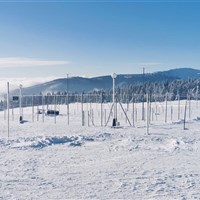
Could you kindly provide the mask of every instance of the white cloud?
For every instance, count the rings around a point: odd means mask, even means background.
[[[10,90],[13,90],[19,88],[19,86],[21,83],[24,88],[27,87],[42,83],[44,83],[61,77],[50,76],[48,77],[22,77],[18,78],[12,77],[14,78],[8,77],[10,78],[0,78],[0,96],[5,93],[7,92],[7,82],[11,83],[10,84]]]
[[[15,57],[3,57],[5,58],[0,58],[0,68],[15,67],[26,67],[41,66],[45,66],[62,65],[67,65],[71,62],[63,60],[49,60],[35,59],[31,58]]]

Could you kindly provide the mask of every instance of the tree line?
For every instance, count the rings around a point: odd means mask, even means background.
[[[131,102],[134,99],[135,102],[141,102],[146,100],[146,94],[150,95],[151,101],[163,101],[167,99],[169,100],[184,99],[188,98],[193,99],[200,99],[200,79],[188,79],[186,80],[176,80],[170,81],[168,80],[160,82],[146,82],[142,83],[140,82],[133,84],[117,86],[115,91],[117,100],[123,103]],[[27,95],[22,97],[22,106],[40,105],[44,104],[46,105],[55,104],[65,104],[77,102],[81,102],[86,103],[86,102],[97,103],[101,103],[112,102],[113,94],[112,88],[108,89],[96,89],[90,92],[84,91],[82,93],[74,92],[70,92],[68,95],[66,91],[62,92],[60,91],[44,94],[40,93],[40,95]],[[6,104],[5,100],[0,100],[0,106],[1,110],[6,108]],[[10,106],[15,107],[19,107],[19,101],[12,101],[12,98]]]

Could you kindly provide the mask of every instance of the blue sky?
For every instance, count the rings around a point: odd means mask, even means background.
[[[200,3],[196,2],[167,2],[145,1],[101,2],[88,1],[82,2],[65,1],[55,2],[37,1],[37,3],[29,2],[12,2],[0,2],[0,63],[1,77],[21,77],[54,76],[65,77],[67,73],[72,76],[78,75],[83,76],[95,76],[115,73],[141,73],[144,66],[147,72],[151,72],[183,67],[190,67],[200,69]]]

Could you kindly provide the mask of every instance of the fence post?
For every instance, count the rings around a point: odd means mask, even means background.
[[[56,103],[57,105],[56,99],[56,95],[54,95],[54,122],[56,125]]]
[[[133,122],[133,128],[135,125],[135,104],[134,106],[135,103],[134,94],[132,94],[132,100],[133,106],[132,104],[133,108],[132,112]]]
[[[39,121],[39,106],[37,101],[37,121]]]
[[[84,124],[85,118],[84,114],[85,114],[83,110],[82,112],[82,126],[84,126],[85,122]]]
[[[69,127],[69,93],[67,93],[67,121]]]
[[[142,120],[146,121],[145,120],[145,116],[143,115],[145,115],[144,102],[144,93],[143,91],[142,100]]]
[[[189,119],[191,119],[191,96],[189,94],[188,98],[189,102]]]
[[[167,102],[168,94],[166,92],[165,103],[165,123],[167,123],[167,106],[168,106]]]
[[[178,93],[178,120],[180,120],[180,95]]]
[[[90,125],[90,114],[88,109],[87,113],[88,111],[88,128]]]
[[[32,122],[34,122],[34,96],[32,94]]]
[[[104,114],[105,124],[106,126],[106,109],[104,109]]]
[[[149,110],[149,94],[146,94],[147,110],[146,113],[147,114],[146,118],[148,119],[146,119],[147,125],[147,134],[149,134],[149,113],[150,115]]]
[[[44,124],[44,113],[45,115],[44,110],[44,96],[42,94],[42,120]]]
[[[186,130],[186,125],[185,127],[186,122],[186,118],[187,106],[187,98],[186,100],[184,114],[184,125],[183,129]]]

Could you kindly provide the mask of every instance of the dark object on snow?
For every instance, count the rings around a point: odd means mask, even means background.
[[[112,125],[114,128],[116,125],[116,119],[114,117]]]
[[[38,109],[37,112],[37,114],[41,114],[45,113],[45,110],[41,109]]]
[[[59,115],[59,111],[55,110],[47,110],[47,115]]]
[[[25,121],[21,115],[19,119],[20,124],[22,124],[29,121],[26,120]]]
[[[19,97],[17,96],[13,96],[13,101],[19,101]]]
[[[20,116],[19,120],[21,123],[23,119],[22,116]]]

